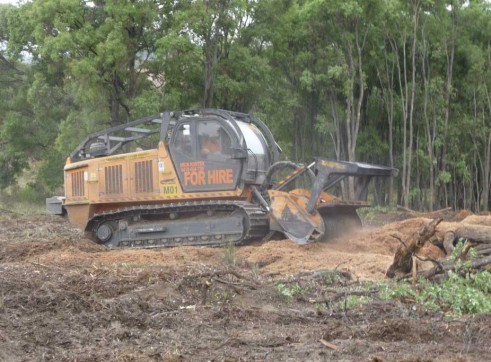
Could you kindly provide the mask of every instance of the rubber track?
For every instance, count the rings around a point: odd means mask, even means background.
[[[269,233],[269,215],[258,205],[244,201],[218,200],[216,201],[199,201],[152,205],[141,205],[118,209],[118,210],[94,215],[90,220],[88,224],[87,231],[93,234],[91,238],[95,239],[94,234],[98,226],[104,222],[130,218],[141,215],[160,215],[164,216],[173,213],[179,213],[200,212],[204,214],[209,211],[227,211],[231,213],[241,210],[247,215],[247,219],[244,224],[249,226],[246,233],[241,239],[234,241],[234,244],[240,244],[255,240],[261,239]],[[125,245],[120,245],[124,242],[119,242],[119,247],[152,248],[172,247],[176,246],[193,245],[221,246],[228,245],[229,241],[220,241],[210,235],[211,240],[203,241],[182,241],[183,238],[166,238],[164,243],[160,240],[154,240],[151,244],[146,240],[133,240]],[[242,230],[237,235],[242,236]]]

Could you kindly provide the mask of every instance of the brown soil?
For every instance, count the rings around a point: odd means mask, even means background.
[[[109,250],[86,239],[63,220],[55,217],[2,217],[0,221],[0,361],[62,360],[69,361],[221,361],[278,360],[449,361],[480,361],[489,359],[490,314],[451,320],[424,310],[415,302],[387,302],[373,295],[370,303],[353,307],[348,305],[347,293],[368,280],[375,281],[383,279],[399,241],[393,236],[407,237],[429,219],[422,218],[403,219],[400,215],[386,215],[377,221],[385,225],[354,232],[326,243],[317,243],[302,247],[288,240],[278,240],[231,248],[206,248],[186,247],[152,250]],[[456,221],[491,224],[491,219],[454,213],[441,226],[441,234]],[[338,349],[330,349],[320,339],[335,345]]]

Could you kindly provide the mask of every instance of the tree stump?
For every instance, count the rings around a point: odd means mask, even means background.
[[[398,238],[401,244],[398,247],[395,253],[393,262],[389,267],[386,273],[386,277],[393,278],[398,273],[406,274],[411,272],[413,263],[413,255],[419,251],[430,238],[434,236],[437,226],[443,220],[440,218],[431,221],[414,233],[405,241]]]

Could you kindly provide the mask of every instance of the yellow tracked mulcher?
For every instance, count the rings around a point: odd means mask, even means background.
[[[395,169],[368,164],[332,161],[319,158],[309,165],[298,165],[290,162],[278,161],[280,149],[268,127],[260,120],[247,114],[215,109],[201,109],[166,113],[144,118],[90,135],[69,156],[64,169],[65,181],[65,196],[46,199],[48,210],[55,214],[67,214],[71,223],[86,232],[93,240],[111,247],[136,247],[145,248],[187,245],[219,245],[271,238],[277,232],[300,244],[331,237],[352,226],[361,225],[356,209],[367,205],[367,189],[370,179],[375,176],[389,177],[394,175]],[[343,200],[325,192],[348,176],[356,176],[356,200]],[[310,181],[309,189],[293,187],[299,180]]]

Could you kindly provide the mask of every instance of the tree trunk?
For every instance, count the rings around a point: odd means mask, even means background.
[[[111,89],[109,101],[109,105],[111,117],[111,123],[113,126],[121,124],[120,113],[119,90],[119,79],[115,73],[113,73],[111,83]]]
[[[490,191],[491,183],[490,177],[491,169],[490,171],[491,165],[491,129],[488,134],[488,137],[485,149],[485,160],[483,170],[483,184],[482,201],[483,211],[490,211],[490,196],[491,198]],[[485,86],[486,94],[487,106],[488,104],[489,117],[491,117],[491,98],[489,94],[487,86]]]
[[[384,63],[385,67],[384,71],[387,84],[384,85],[384,83],[381,77],[381,71],[376,67],[381,88],[383,90],[382,94],[387,115],[389,137],[389,166],[394,168],[394,141],[393,137],[394,117],[394,91],[395,87],[394,76],[394,69],[395,65],[393,60],[389,66],[389,59],[386,46],[384,49]],[[388,179],[389,185],[388,197],[387,201],[388,205],[392,205],[394,186],[394,178],[392,177]],[[389,38],[388,40],[392,45],[392,42]],[[398,47],[394,44],[396,48]]]
[[[356,152],[357,140],[362,116],[361,112],[364,98],[365,86],[365,82],[363,78],[363,59],[362,59],[364,43],[366,38],[366,32],[361,40],[359,35],[358,26],[356,26],[355,32],[356,62],[354,57],[352,44],[347,44],[347,55],[350,84],[350,94],[347,95],[346,104],[346,118],[347,146],[348,161],[352,162],[356,162]],[[351,200],[355,194],[354,182],[353,177],[348,177],[348,196]],[[355,102],[355,92],[359,96]],[[358,87],[356,90],[356,84]]]
[[[207,35],[205,48],[204,61],[204,91],[203,108],[210,108],[213,106],[213,102],[215,83],[215,72],[216,66],[218,59],[218,31],[215,31],[212,37],[211,34]]]
[[[222,22],[224,17],[224,13],[228,4],[228,0],[220,0],[218,3],[218,8],[210,27],[205,35],[204,54],[204,92],[203,107],[208,108],[213,107],[215,86],[216,70],[218,62],[219,41],[221,29],[223,31]]]
[[[454,4],[451,5],[451,11],[452,25],[450,37],[450,50],[447,44],[445,48],[447,59],[447,78],[446,83],[444,104],[445,102],[444,120],[443,139],[446,140],[448,135],[450,108],[450,102],[452,90],[453,67],[455,50],[456,26],[456,10]],[[447,167],[447,143],[443,141],[440,168],[440,172],[446,171]],[[445,206],[448,206],[448,191],[446,183],[441,183],[445,199]]]
[[[412,71],[411,76],[411,87],[410,106],[408,112],[409,128],[408,149],[407,162],[406,166],[407,168],[406,172],[404,204],[408,208],[410,199],[409,201],[411,183],[412,163],[413,144],[414,132],[414,121],[413,123],[416,83],[416,56],[417,34],[419,21],[420,1],[416,0],[413,4],[413,36],[411,52]]]
[[[335,150],[336,160],[341,160],[341,146],[342,142],[341,127],[339,118],[337,113],[337,109],[335,96],[331,91],[329,99],[331,106],[331,113],[335,129],[333,134],[331,131],[331,138],[335,147],[334,152]]]
[[[406,182],[408,170],[407,165],[407,122],[408,118],[407,114],[408,106],[408,85],[407,74],[406,51],[406,34],[403,34],[402,44],[404,45],[402,50],[403,54],[402,62],[403,61],[402,67],[398,64],[398,80],[401,97],[402,132],[403,134],[402,156],[403,160],[402,164],[401,195],[401,202],[405,207],[409,207],[407,200],[408,191],[406,189]],[[394,52],[398,49],[393,46],[393,50]]]

